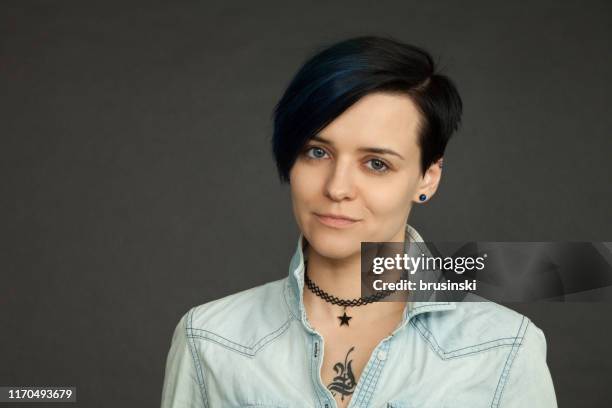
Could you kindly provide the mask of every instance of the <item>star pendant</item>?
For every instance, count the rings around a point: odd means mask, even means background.
[[[345,310],[343,313],[343,316],[338,316],[341,322],[340,321],[340,326],[345,325],[349,326],[349,320],[353,318],[347,315]]]

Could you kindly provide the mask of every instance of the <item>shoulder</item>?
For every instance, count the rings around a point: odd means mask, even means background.
[[[282,300],[282,293],[286,278],[267,283],[231,294],[221,298],[202,304],[193,307],[193,316],[191,322],[191,327],[203,329],[212,328],[223,324],[227,324],[228,320],[235,321],[243,321],[254,318],[258,313],[269,312],[277,308]]]
[[[513,349],[526,345],[534,351],[540,351],[544,356],[546,352],[544,333],[527,317],[505,306],[484,299],[480,301],[457,302],[455,309],[442,312],[432,312],[416,316],[412,323],[425,337],[437,353],[443,358],[454,358],[502,347]],[[535,338],[527,342],[523,341],[527,335]]]
[[[286,331],[290,323],[291,316],[284,301],[283,293],[287,278],[270,282],[223,297],[191,308],[183,317],[185,325],[187,336],[208,341],[247,355],[252,356],[270,340]]]

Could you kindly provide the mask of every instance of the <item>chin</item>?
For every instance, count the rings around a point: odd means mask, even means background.
[[[306,238],[315,251],[322,256],[333,259],[339,259],[346,258],[360,252],[361,248],[361,240],[359,235],[349,230],[336,230],[317,226],[311,230],[311,233]]]

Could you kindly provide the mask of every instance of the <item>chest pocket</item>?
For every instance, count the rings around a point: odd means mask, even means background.
[[[410,323],[430,346],[433,351],[443,360],[474,355],[486,351],[502,347],[515,347],[521,338],[518,334],[523,334],[529,322],[524,316],[520,322],[519,331],[513,335],[509,333],[504,335],[498,333],[486,339],[482,339],[476,342],[472,341],[468,343],[462,342],[456,343],[451,335],[441,339],[434,334],[421,319],[421,316],[415,316]]]
[[[227,335],[223,335],[219,333],[208,330],[192,328],[188,328],[190,337],[198,338],[204,340],[214,343],[233,351],[249,357],[254,357],[256,353],[269,343],[277,338],[285,332],[289,327],[291,320],[289,319],[276,329],[268,333],[260,334],[250,341],[242,340],[238,340],[234,339],[241,336],[231,336],[234,338],[231,338]],[[252,405],[255,407],[265,407],[262,405]]]

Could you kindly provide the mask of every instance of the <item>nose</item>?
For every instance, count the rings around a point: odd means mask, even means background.
[[[349,163],[344,163],[338,159],[331,168],[331,173],[328,178],[325,188],[325,195],[333,201],[349,200],[355,198],[355,187],[353,178],[354,172]]]

